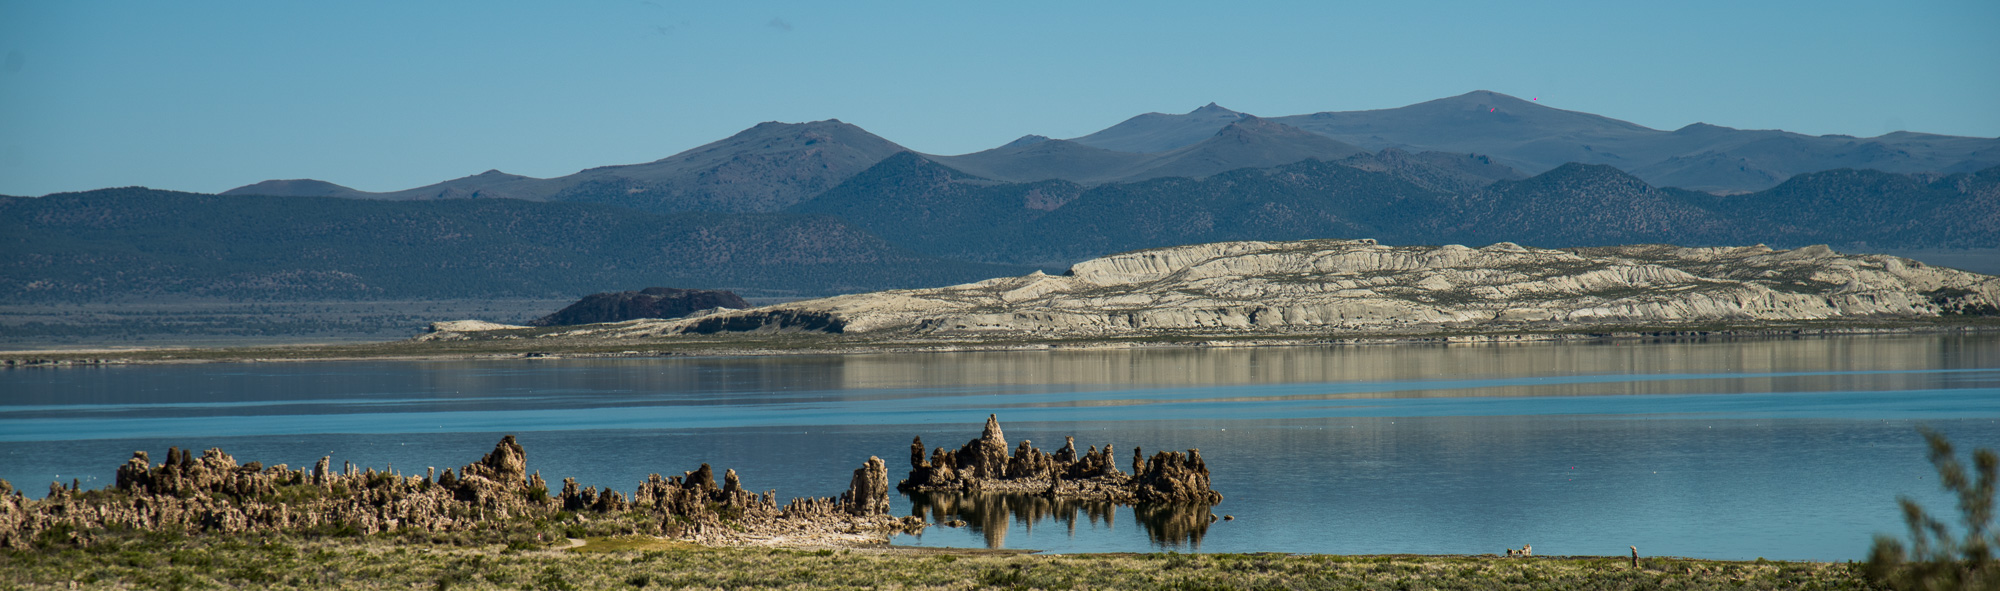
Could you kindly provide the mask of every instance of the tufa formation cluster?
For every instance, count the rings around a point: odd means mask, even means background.
[[[358,469],[349,462],[336,471],[326,456],[310,469],[291,470],[287,465],[241,464],[218,448],[196,454],[171,447],[164,462],[156,465],[141,450],[117,470],[112,488],[87,491],[53,482],[47,497],[34,501],[0,480],[0,548],[26,547],[51,534],[66,538],[55,542],[88,546],[94,531],[125,529],[222,533],[247,532],[331,532],[363,534],[410,529],[443,532],[498,528],[521,521],[556,520],[563,511],[577,518],[623,523],[624,534],[665,536],[705,543],[735,543],[750,539],[896,531],[922,527],[921,519],[888,517],[887,472],[880,458],[872,458],[856,473],[848,491],[837,498],[799,498],[779,507],[774,490],[759,494],[745,490],[732,469],[717,486],[709,464],[675,477],[650,476],[629,499],[618,491],[582,487],[569,478],[554,496],[539,473],[528,473],[524,448],[509,434],[479,461],[458,469],[406,476],[390,470]]]
[[[1123,503],[1180,503],[1217,504],[1224,498],[1210,487],[1210,473],[1196,448],[1181,452],[1160,452],[1147,459],[1139,447],[1133,448],[1131,475],[1117,467],[1114,447],[1109,444],[1078,453],[1072,437],[1067,438],[1064,448],[1047,454],[1024,439],[1011,454],[996,415],[990,415],[982,435],[953,451],[940,447],[927,452],[920,436],[914,439],[910,449],[911,472],[897,487],[904,492],[1035,492],[1051,498],[1099,499]]]

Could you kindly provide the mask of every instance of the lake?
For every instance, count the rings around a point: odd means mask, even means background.
[[[1080,446],[1113,444],[1126,467],[1131,452],[1200,448],[1226,501],[1212,508],[1128,507],[1016,497],[894,497],[895,512],[968,522],[898,537],[894,543],[929,546],[1034,548],[1050,552],[1150,551],[1483,554],[1531,543],[1539,555],[1623,555],[1632,544],[1645,554],[1734,559],[1862,560],[1873,534],[1903,532],[1895,498],[1907,494],[1942,516],[1956,517],[1925,459],[1919,424],[1945,432],[1963,449],[2000,446],[2000,335],[1921,335],[1692,341],[1541,344],[1127,349],[748,357],[417,362],[383,361],[70,367],[0,370],[0,477],[38,497],[54,479],[101,489],[132,451],[220,447],[242,461],[309,465],[320,457],[409,473],[470,464],[510,432],[526,447],[530,471],[629,492],[650,472],[677,475],[704,462],[738,471],[747,489],[778,489],[780,497],[836,495],[867,456],[888,460],[893,484],[907,469],[909,439],[952,448],[978,436],[987,413],[997,413],[1011,445],[1025,438],[1051,452],[1072,434]]]

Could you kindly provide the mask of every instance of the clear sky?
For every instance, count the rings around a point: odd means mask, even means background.
[[[1980,137],[2000,136],[2000,6],[1995,0],[1880,1],[1454,2],[1421,0],[1353,2],[681,2],[669,0],[541,2],[213,0],[0,0],[0,194],[28,195],[131,185],[209,193],[272,178],[316,178],[375,192],[408,188],[494,169],[543,178],[590,167],[650,161],[730,135],[759,122],[839,118],[918,151],[951,155],[989,148],[1030,133],[1062,138],[1083,135],[1144,112],[1186,112],[1209,102],[1265,116],[1393,107],[1485,89],[1666,130],[1693,123],[1868,137],[1898,129]]]

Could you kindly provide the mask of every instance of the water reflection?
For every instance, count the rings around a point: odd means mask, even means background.
[[[1109,501],[1047,498],[1040,495],[1021,493],[910,493],[911,514],[940,525],[960,521],[972,532],[982,537],[988,548],[1005,548],[1009,529],[1018,524],[1024,533],[1032,534],[1045,521],[1065,529],[1068,537],[1076,537],[1078,523],[1114,529],[1117,515],[1125,509]],[[1142,504],[1128,509],[1153,546],[1163,549],[1198,550],[1210,524],[1216,519],[1209,506],[1193,504]]]
[[[552,405],[700,407],[903,400],[1158,387],[1247,386],[1291,384],[1343,384],[1322,394],[1339,397],[1551,396],[1806,391],[1853,387],[1854,373],[2000,368],[2000,336],[1977,334],[1658,342],[1533,343],[1496,345],[1307,346],[1244,348],[1155,348],[801,356],[515,361],[360,362],[100,367],[0,374],[0,409],[53,406],[228,406],[227,415],[362,410],[405,412],[547,408]],[[1882,390],[1932,387],[1932,376],[1881,373],[1861,376],[1861,388]],[[1551,377],[1626,375],[1689,379],[1542,381]]]
[[[2000,399],[1985,393],[2000,387],[2000,334],[1453,346],[1435,345],[1169,349],[1114,349],[767,357],[275,364],[101,367],[0,373],[0,443],[115,438],[170,438],[348,433],[459,433],[952,423],[998,411],[1014,422],[1064,422],[1555,414],[1715,416],[1756,409],[1758,417],[1888,419],[1921,416],[1923,407],[2000,413]],[[1905,395],[1885,408],[1882,391]]]
[[[1918,368],[1967,369],[2000,367],[2000,339],[1989,334],[1731,339],[1704,341],[1610,341],[1577,343],[1429,344],[1223,348],[1157,348],[937,353],[921,355],[857,355],[835,360],[840,367],[826,371],[847,389],[928,387],[943,384],[957,386],[1069,384],[1079,389],[1300,384],[1346,384],[1351,390],[1326,392],[1333,397],[1414,397],[1636,395],[1729,392],[1815,391],[1856,386],[1851,372],[1899,371]],[[1932,378],[1889,373],[1861,376],[1867,389],[1915,389]],[[1545,383],[1547,377],[1626,375],[1697,378],[1633,381],[1603,380]],[[1840,375],[1796,375],[1820,371]],[[1494,386],[1492,380],[1515,381]]]

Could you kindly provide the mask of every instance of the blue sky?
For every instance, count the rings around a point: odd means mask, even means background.
[[[1314,2],[1237,4],[1176,2],[678,2],[670,0],[547,2],[328,2],[205,0],[0,1],[0,194],[28,195],[130,185],[211,193],[270,178],[316,178],[374,191],[408,188],[492,169],[547,178],[595,166],[652,161],[732,134],[759,122],[842,119],[921,152],[956,154],[993,147],[1028,133],[1074,138],[1143,112],[1184,112],[1209,102],[1260,115],[1390,108],[1484,88],[1666,130],[1692,123],[1871,136],[1898,129],[1986,137],[2000,136],[2000,4],[1987,0],[1892,2]]]

